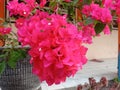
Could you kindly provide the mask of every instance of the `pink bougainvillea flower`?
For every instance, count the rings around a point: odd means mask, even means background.
[[[86,15],[86,16],[90,16],[90,13],[91,9],[89,5],[84,5],[82,11],[82,13]]]
[[[71,0],[63,0],[66,2],[71,2]]]
[[[101,8],[99,5],[95,4],[91,4],[91,9],[92,7],[91,15],[93,19],[94,17],[94,19],[102,21],[104,23],[110,23],[112,20],[112,16],[108,8]]]
[[[37,51],[33,51],[36,49],[31,49],[29,53],[32,55],[30,56],[35,56],[32,59],[33,69],[33,73],[37,74],[42,82],[43,81],[45,80],[48,84],[49,85],[51,85],[55,83],[56,84],[60,84],[58,83],[63,82],[65,81],[67,77],[73,76],[77,71],[78,70],[82,68],[82,65],[86,63],[86,56],[85,58],[86,51],[87,49],[85,47],[74,44],[74,42],[70,42],[72,43],[65,43],[65,44],[54,49],[48,48],[38,48]],[[70,45],[71,44],[73,45]]]
[[[112,20],[112,16],[108,8],[103,8],[98,5],[98,4],[91,3],[93,4],[87,5],[85,5],[82,10],[82,13],[86,15],[86,16],[90,16],[92,18],[96,20],[98,20],[102,22],[107,24],[111,22]]]
[[[15,26],[18,28],[22,26],[23,26],[25,19],[24,18],[20,18],[16,20]]]
[[[20,16],[27,17],[31,14],[30,13],[32,10],[30,6],[25,4],[26,3],[21,2],[20,4],[17,0],[12,0],[14,1],[9,1],[7,7],[7,8],[10,12],[10,16],[15,15],[15,16],[19,15]]]
[[[116,13],[119,17],[120,15],[120,1],[117,2],[117,0],[115,6]]]
[[[114,7],[113,10],[115,10],[117,15],[120,16],[120,0],[114,0],[113,7]]]
[[[109,8],[111,8],[113,4],[113,0],[102,0],[102,5],[103,3],[104,7]]]
[[[106,25],[103,31],[104,33],[104,34],[108,35],[111,34],[110,29],[108,25]]]
[[[27,6],[28,6],[32,9],[33,9],[37,6],[39,5],[36,3],[36,0],[25,0]]]
[[[47,1],[45,0],[40,0],[40,6],[41,8],[44,7]]]
[[[79,33],[83,36],[82,37],[83,42],[88,44],[92,44],[92,37],[95,36],[96,36],[95,30],[94,29],[94,25],[93,24],[85,25],[82,23],[78,23],[78,24],[81,28]]]
[[[111,22],[112,20],[112,14],[111,16],[110,12],[108,8],[104,8],[102,9],[101,10],[101,18],[100,19],[103,23],[107,23],[107,24]]]
[[[90,14],[91,12],[91,17],[96,20],[100,20],[101,18],[102,13],[100,12],[102,12],[102,8],[99,8],[101,7],[97,4],[94,4],[94,3],[90,5],[91,10]]]
[[[67,77],[74,76],[75,73],[80,69],[82,69],[82,67],[87,61],[86,56],[87,48],[82,45],[83,41],[82,35],[78,31],[76,26],[72,24],[67,22],[66,17],[67,16],[61,16],[57,14],[55,14],[49,15],[49,14],[44,12],[38,11],[35,15],[30,17],[30,18],[25,20],[23,25],[20,27],[18,27],[18,34],[19,40],[22,44],[23,45],[30,45],[31,47],[29,53],[31,56],[31,62],[30,62],[33,66],[33,73],[37,75],[40,79],[40,81],[45,81],[50,85],[54,84],[58,84],[65,81]]]
[[[24,25],[23,27],[18,27],[19,31],[18,29],[19,41],[22,42],[22,45],[30,44],[31,46],[37,43],[38,42],[40,42],[38,41],[42,39],[40,39],[41,37],[41,33],[42,33],[44,29],[47,29],[44,27],[49,25],[45,23],[49,23],[48,22],[46,19],[47,22],[45,22],[45,20],[40,22],[40,20],[44,19],[42,18],[47,18],[48,14],[45,12],[36,12],[36,15],[32,16],[30,20],[25,20]],[[21,22],[22,21],[23,23],[23,18],[22,20],[20,19],[21,20],[17,20]],[[18,21],[17,24],[20,24]],[[38,38],[39,36],[40,38]]]
[[[11,32],[11,28],[7,27],[8,28],[0,28],[0,34],[5,35],[5,34],[9,34]]]
[[[117,21],[119,24],[120,22],[120,18],[118,16]]]

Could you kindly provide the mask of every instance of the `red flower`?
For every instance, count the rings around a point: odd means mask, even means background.
[[[40,7],[44,7],[46,3],[46,0],[40,0]]]
[[[5,35],[5,34],[9,34],[11,32],[11,28],[7,27],[8,28],[0,28],[0,34]]]
[[[85,54],[86,56],[87,47],[86,49],[83,45],[82,47],[82,38],[81,34],[79,34],[77,29],[75,25],[68,23],[66,19],[66,16],[62,16],[55,14],[49,15],[49,14],[42,12],[36,12],[38,13],[34,16],[32,16],[29,20],[25,20],[24,25],[20,26],[22,27],[17,27],[19,28],[18,32],[19,40],[22,44],[23,45],[27,45],[27,44],[31,46],[31,50],[29,52],[32,58],[31,59],[31,63],[33,66],[33,73],[37,75],[41,79],[39,80],[44,81],[44,80],[49,84],[47,85],[58,84],[65,81],[67,77],[74,76],[74,74],[83,67],[81,66],[85,64],[87,60]],[[46,15],[42,16],[43,13]]]

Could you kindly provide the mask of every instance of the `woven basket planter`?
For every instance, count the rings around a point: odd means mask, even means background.
[[[1,76],[0,74],[0,86],[2,90],[41,90],[39,79],[33,74],[32,73],[32,67],[29,62],[30,58],[30,56],[28,56],[22,60],[19,60],[15,69],[11,69],[8,65],[5,70],[2,74]]]

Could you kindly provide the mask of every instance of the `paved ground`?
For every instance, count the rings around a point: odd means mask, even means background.
[[[102,76],[108,77],[106,78],[110,80],[113,79],[115,77],[117,77],[117,58],[113,58],[109,59],[100,59],[104,62],[94,61],[87,61],[89,62],[85,65],[84,66],[82,70],[80,71],[78,71],[78,72],[75,76],[70,78],[66,80],[66,82],[59,85],[46,86],[48,85],[44,82],[41,84],[42,88],[42,90],[77,90],[77,86],[80,84],[85,84],[83,83],[88,82],[88,78],[91,77],[93,77],[98,81],[101,77]]]

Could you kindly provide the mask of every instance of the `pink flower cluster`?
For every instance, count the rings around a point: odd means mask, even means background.
[[[31,47],[29,53],[31,56],[31,63],[33,66],[33,73],[37,75],[40,79],[41,81],[45,81],[50,85],[55,84],[53,83],[58,84],[65,81],[67,77],[74,76],[74,75],[78,70],[82,68],[82,64],[83,66],[87,61],[85,54],[86,55],[87,48],[82,45],[83,40],[82,36],[77,29],[75,25],[72,24],[67,22],[66,17],[67,16],[61,16],[57,14],[53,14],[49,15],[48,13],[44,12],[37,12],[36,15],[33,16],[28,19],[25,20],[20,20],[20,22],[22,21],[23,24],[19,24],[19,19],[18,22],[18,34],[19,40],[22,44],[23,46],[26,45],[30,45]]]
[[[105,8],[113,8],[114,2],[116,0],[102,0],[102,3]]]
[[[2,27],[4,28],[0,28],[0,34],[5,35],[5,34],[9,34],[11,32],[11,28],[7,27],[6,28]]]
[[[92,44],[92,37],[96,35],[93,24],[85,25],[82,23],[81,25],[79,22],[80,30],[73,24],[67,22],[67,16],[65,15],[51,14],[51,15],[46,12],[40,11],[41,10],[43,10],[43,8],[49,0],[38,0],[41,2],[39,3],[35,1],[37,0],[23,0],[22,2],[18,2],[18,0],[12,0],[8,3],[7,7],[10,12],[10,16],[18,16],[18,18],[16,21],[15,25],[18,29],[17,33],[18,35],[18,40],[21,42],[22,46],[28,45],[31,47],[29,53],[31,55],[31,59],[30,63],[34,66],[33,67],[32,69],[34,74],[35,74],[39,77],[40,81],[45,81],[50,85],[55,84],[53,83],[58,84],[65,81],[67,77],[74,76],[74,75],[78,70],[82,68],[82,67],[87,61],[86,56],[87,48],[82,45],[84,43]],[[92,4],[83,6],[82,12],[86,17],[90,17],[93,19],[97,20],[106,25],[104,29],[103,30],[104,34],[110,34],[109,24],[111,23],[112,19],[110,9],[115,9],[117,14],[120,15],[120,9],[119,3],[120,5],[120,0],[102,0],[103,6],[104,7],[101,7],[97,4],[92,3]],[[0,31],[1,34],[7,34],[12,30],[9,28],[1,28]],[[64,2],[65,3],[70,2],[73,0],[63,0]],[[81,2],[82,4],[82,0],[78,0]],[[57,11],[57,7],[55,7],[56,9]],[[119,1],[118,3],[116,2]],[[39,7],[39,11],[38,10]]]
[[[24,0],[24,2],[20,2],[17,0],[12,0],[8,2],[7,9],[9,10],[10,14],[10,16],[15,15],[13,16],[20,15],[18,16],[28,17],[31,13],[33,9],[37,8],[38,4],[37,2],[36,4],[36,0]],[[40,7],[44,7],[46,3],[46,0],[40,0]]]
[[[116,13],[120,19],[120,0],[115,0],[116,2],[115,3],[115,7]]]
[[[104,34],[108,35],[112,33],[111,32],[109,26],[110,25],[106,25],[104,29],[103,30]]]
[[[94,29],[94,25],[93,24],[85,25],[79,23],[79,25],[78,23],[79,27],[81,27],[80,31],[78,32],[82,35],[82,39],[83,43],[89,44],[93,44],[92,43],[93,40],[91,39],[95,36],[99,36],[97,35],[96,34],[96,33]],[[107,35],[111,34],[110,29],[108,25],[106,25],[103,30],[103,33]]]
[[[71,0],[63,0],[66,2],[71,2]]]
[[[102,8],[97,4],[91,3],[93,4],[88,5],[84,5],[82,10],[83,11],[81,12],[87,16],[89,16],[96,20],[100,21],[104,23],[108,23],[106,24],[111,23],[112,19],[112,16],[109,9],[107,8]]]
[[[89,25],[80,25],[81,28],[80,33],[82,34],[83,42],[88,44],[92,44],[92,40],[93,36],[96,36],[96,34],[93,26],[95,26],[91,24]]]
[[[29,16],[31,11],[33,10],[34,6],[33,5],[32,6],[30,2],[26,4],[22,2],[20,3],[19,4],[18,0],[12,0],[14,1],[9,1],[7,7],[8,11],[9,9],[10,15],[11,16],[13,15],[16,16],[20,15],[18,16],[28,17]],[[33,4],[33,0],[31,0],[32,4]]]
[[[111,0],[105,1],[103,1],[104,5],[104,7],[101,7],[97,4],[91,3],[93,4],[88,5],[84,5],[82,11],[82,13],[88,17],[92,17],[90,18],[100,21],[105,24],[106,24],[105,28],[103,30],[104,34],[108,34],[106,35],[110,34],[110,30],[109,25],[110,24],[112,20],[112,16],[110,11],[108,7],[110,6],[113,7],[111,6],[112,4],[108,2],[109,1],[110,1]],[[87,37],[85,41],[88,40],[89,43],[92,42],[92,36],[94,36],[95,34],[92,35],[90,32],[94,33],[94,28],[95,27],[90,28],[92,29],[90,30],[87,29],[91,27],[87,26],[83,27],[87,30],[83,30],[83,32],[86,32],[82,34],[85,36],[90,38],[87,39]],[[88,31],[88,32],[85,31],[89,30]],[[88,34],[90,35],[85,35]],[[91,35],[91,39],[90,37]]]
[[[46,0],[40,0],[40,7],[44,7],[47,2]]]
[[[120,22],[120,0],[103,0],[103,3],[102,3],[105,8],[108,8],[112,10],[116,11],[116,14],[118,18],[118,22]]]

